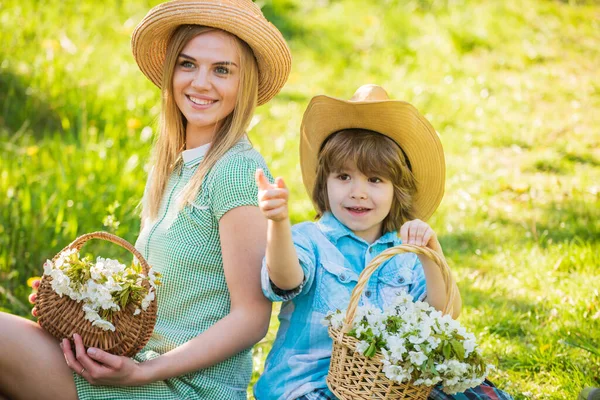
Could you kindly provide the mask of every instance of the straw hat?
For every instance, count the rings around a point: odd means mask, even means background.
[[[300,159],[303,181],[309,194],[311,194],[314,186],[319,152],[325,140],[332,134],[343,129],[360,128],[375,131],[391,138],[400,146],[406,155],[417,183],[417,191],[413,199],[415,216],[422,220],[427,220],[437,208],[443,196],[445,181],[445,161],[442,145],[438,135],[433,127],[411,104],[402,101],[390,100],[385,90],[378,85],[364,85],[359,88],[351,99],[347,101],[322,95],[314,97],[310,102],[304,114],[301,126]]]
[[[250,0],[176,0],[160,4],[150,10],[134,31],[131,42],[133,55],[141,70],[156,86],[161,87],[163,66],[166,54],[167,45],[172,34],[178,26],[186,24],[202,25],[221,29],[233,34],[248,44],[253,51],[258,64],[259,74],[258,105],[266,103],[277,94],[286,82],[291,66],[291,53],[283,37],[277,28],[265,19],[259,7]]]

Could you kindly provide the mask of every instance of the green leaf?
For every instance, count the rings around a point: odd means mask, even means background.
[[[451,345],[448,343],[450,342],[445,341],[443,345],[442,351],[445,359],[449,359],[451,355]]]
[[[456,340],[451,340],[450,342],[452,346],[452,347],[459,358],[461,360],[463,360],[465,357],[465,352],[464,347],[462,343]]]
[[[364,355],[369,358],[373,357],[376,353],[377,351],[375,342],[372,342],[365,352]]]

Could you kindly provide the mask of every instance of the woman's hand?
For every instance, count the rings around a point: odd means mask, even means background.
[[[414,219],[403,224],[400,230],[400,236],[403,243],[427,247],[434,251],[440,255],[443,256],[442,248],[433,229],[425,222],[418,219]]]
[[[75,354],[73,351],[70,343],[68,339],[63,339],[61,345],[67,365],[76,373],[80,375],[93,385],[134,386],[142,385],[146,383],[143,371],[141,365],[129,358],[122,356],[116,356],[96,348],[88,348],[86,352],[80,335],[74,333],[73,338],[75,345]]]
[[[265,175],[262,169],[257,169],[255,176],[256,182],[259,190],[258,195],[259,208],[266,218],[275,221],[282,221],[288,219],[288,205],[287,207],[289,192],[282,178],[276,178],[275,184],[270,184]]]
[[[37,292],[41,283],[41,279],[33,279],[35,280],[31,281],[32,292],[29,296],[28,299],[31,304],[35,305],[35,302],[37,298]],[[37,308],[34,306],[31,311],[31,313],[34,317],[38,317],[38,315]]]

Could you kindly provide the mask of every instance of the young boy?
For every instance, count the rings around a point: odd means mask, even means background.
[[[259,400],[276,399],[336,399],[327,388],[326,379],[330,362],[332,342],[322,321],[328,312],[346,308],[359,274],[371,260],[385,249],[405,243],[428,247],[443,257],[442,249],[435,233],[426,222],[440,203],[444,191],[445,165],[441,143],[433,127],[408,103],[390,100],[383,88],[371,84],[360,87],[349,102],[319,95],[311,100],[302,122],[300,159],[304,183],[317,209],[319,221],[302,223],[291,228],[287,208],[288,192],[282,179],[277,177],[275,185],[270,185],[261,171],[257,171],[257,183],[259,187],[259,207],[269,220],[266,254],[262,271],[263,292],[271,301],[284,301],[279,315],[280,329],[265,366],[265,371],[255,387],[255,395]],[[386,261],[371,277],[360,301],[382,307],[393,301],[399,293],[409,293],[416,300],[423,300],[442,311],[448,296],[440,270],[434,262],[426,257],[413,254],[403,254]],[[461,307],[460,295],[455,295],[452,305],[453,317],[457,317]],[[451,397],[434,388],[431,394],[447,398]]]

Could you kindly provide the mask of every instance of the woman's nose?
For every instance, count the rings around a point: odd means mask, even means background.
[[[202,68],[199,68],[194,76],[193,81],[192,79],[191,85],[193,88],[200,89],[205,89],[209,87],[210,86],[210,82],[208,74],[206,70]]]

